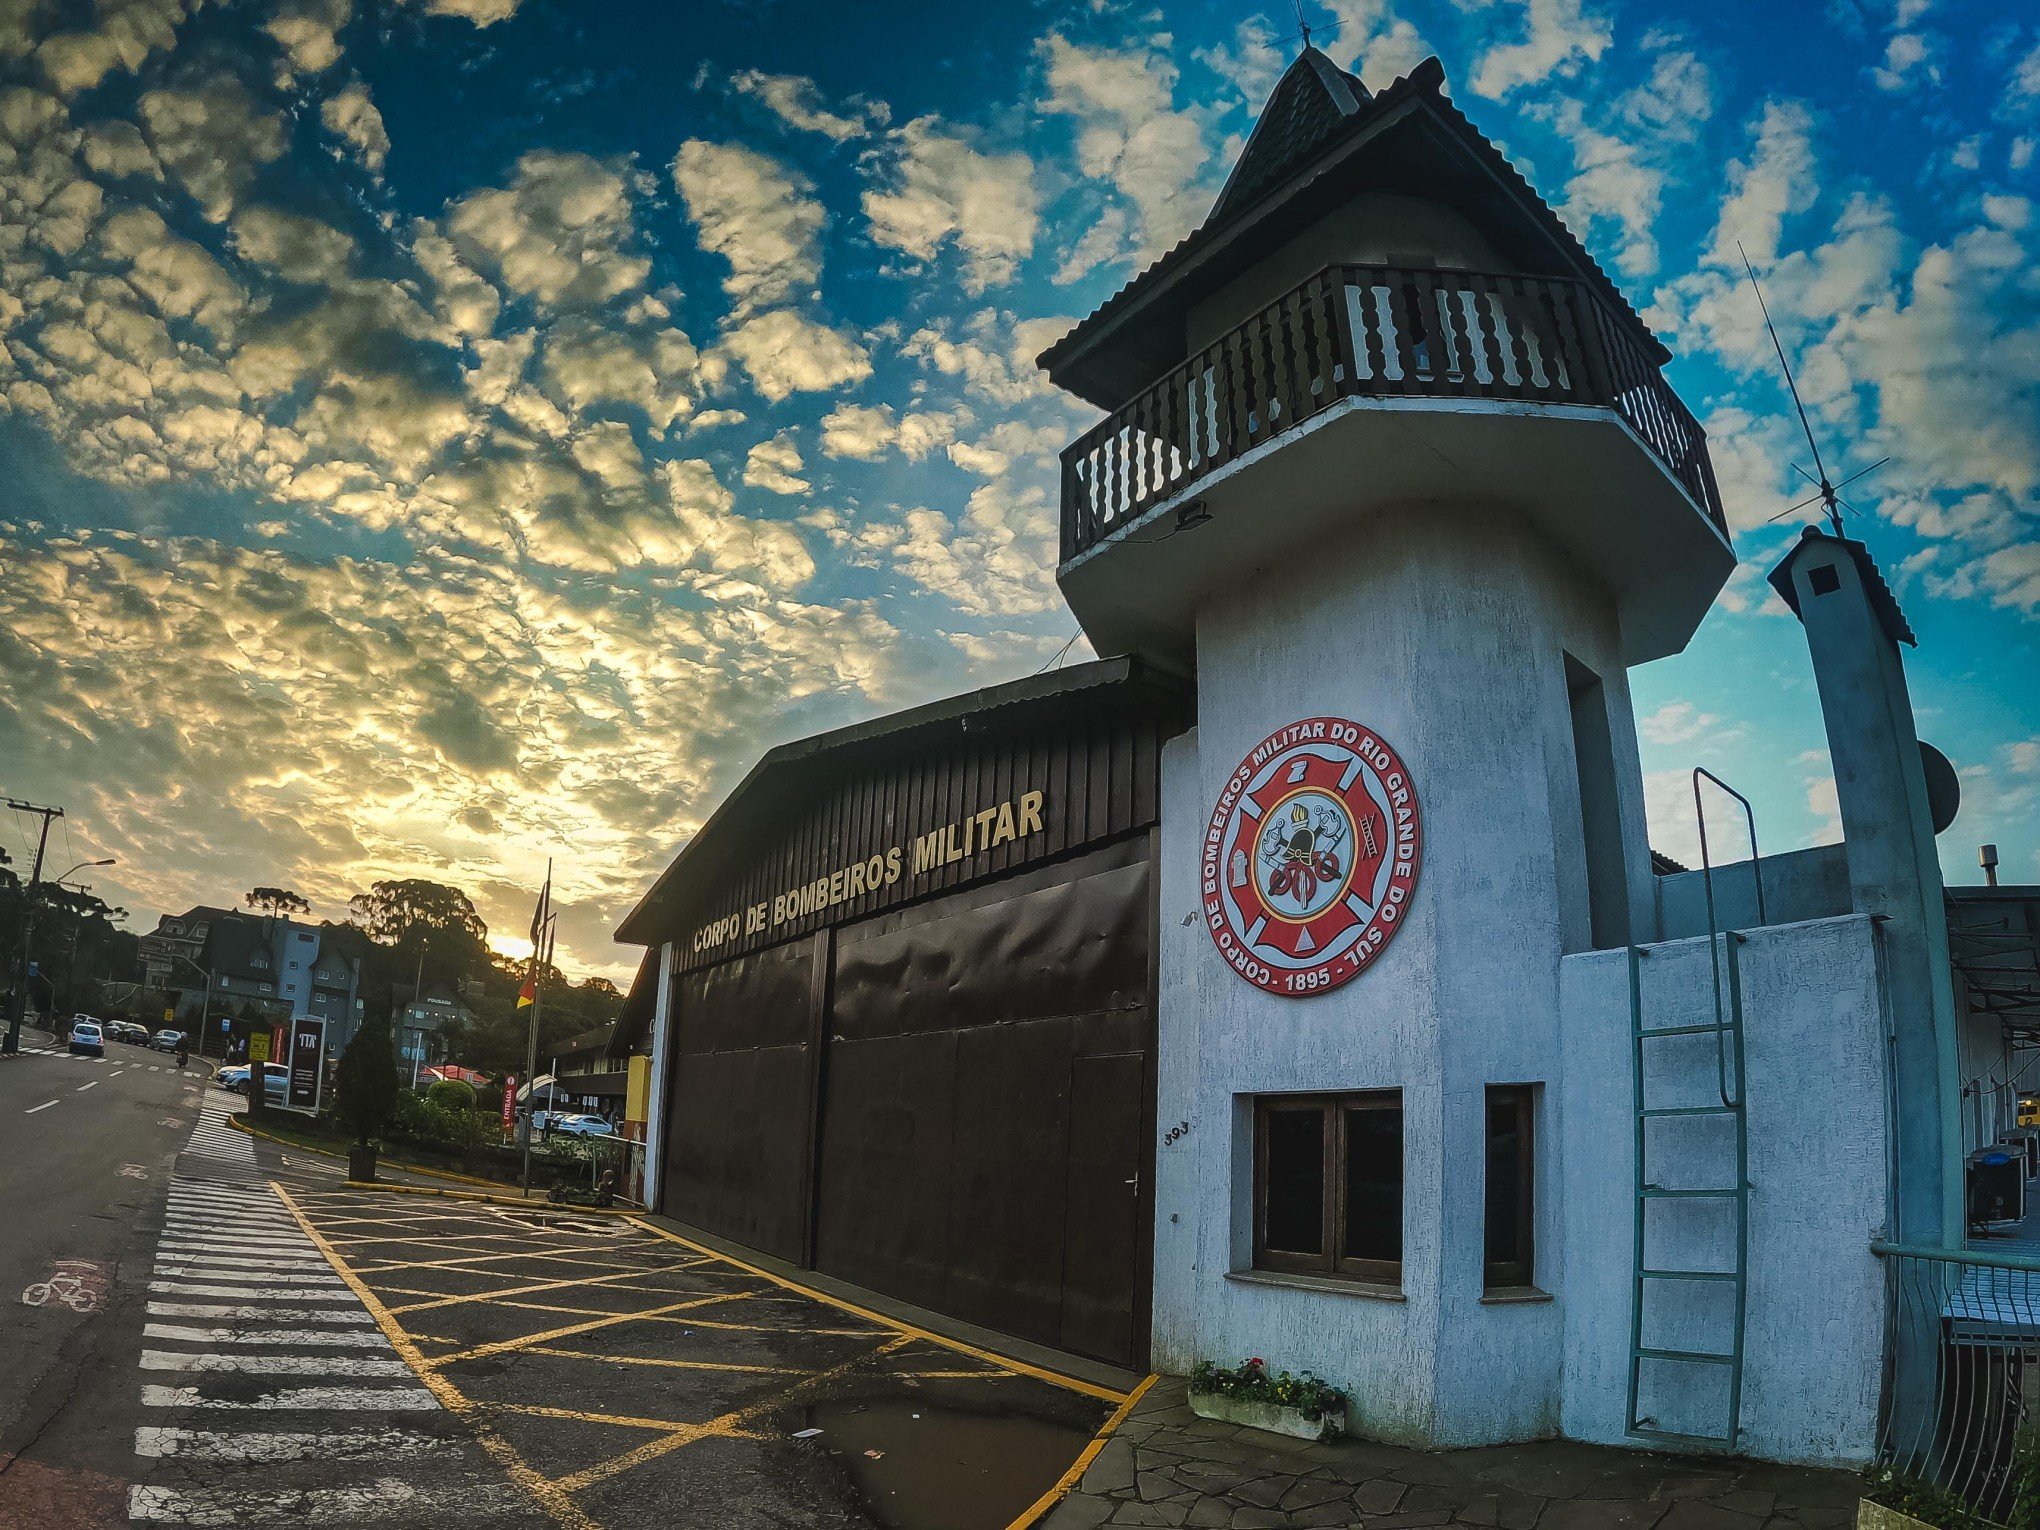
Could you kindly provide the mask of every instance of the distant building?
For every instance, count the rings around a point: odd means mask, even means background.
[[[444,1032],[449,1025],[460,1026],[473,1022],[474,1014],[448,985],[434,985],[400,1009],[394,1026],[399,1072],[407,1081],[413,1079],[421,1068],[443,1058],[445,1054]]]
[[[358,963],[337,950],[327,949],[320,929],[287,918],[201,905],[180,914],[162,916],[156,930],[139,938],[139,952],[147,986],[177,995],[175,1012],[187,1023],[238,1015],[245,1005],[253,1004],[278,1023],[310,1015],[328,1022],[327,1051],[338,1052],[357,1029],[360,1015]]]

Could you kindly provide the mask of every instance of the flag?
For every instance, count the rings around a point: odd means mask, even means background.
[[[536,983],[534,974],[528,972],[517,994],[516,1007],[519,1012],[536,1003]]]
[[[546,923],[550,912],[550,890],[552,865],[549,859],[546,878],[535,908],[530,934],[533,950],[526,977],[518,993],[516,1008],[519,1013],[537,1002],[537,980],[541,965],[546,958],[542,945]]]

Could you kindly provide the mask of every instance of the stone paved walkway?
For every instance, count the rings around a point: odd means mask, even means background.
[[[1077,1488],[1043,1523],[1043,1530],[1092,1530],[1100,1525],[1226,1527],[1230,1530],[1284,1530],[1288,1527],[1399,1527],[1468,1525],[1527,1530],[1841,1530],[1854,1523],[1859,1481],[1850,1474],[1736,1461],[1655,1455],[1561,1441],[1430,1453],[1356,1439],[1316,1445],[1198,1419],[1188,1408],[1181,1378],[1163,1378],[1098,1455]]]

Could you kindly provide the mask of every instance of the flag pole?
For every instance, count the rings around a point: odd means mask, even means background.
[[[525,1076],[526,1108],[522,1120],[523,1147],[521,1193],[528,1198],[530,1187],[532,1144],[532,1118],[536,1108],[536,1097],[534,1085],[541,1008],[540,983],[545,955],[544,949],[547,925],[550,915],[550,897],[552,862],[549,857],[545,882],[535,911],[531,933],[532,945],[529,974],[531,995]]]

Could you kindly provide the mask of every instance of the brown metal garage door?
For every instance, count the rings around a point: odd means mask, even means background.
[[[1146,1279],[1139,1234],[1147,1085],[1149,873],[1137,841],[837,931],[824,1079],[815,1259],[820,1270],[1001,1331],[1123,1364],[1136,1360],[1137,1293]]]

